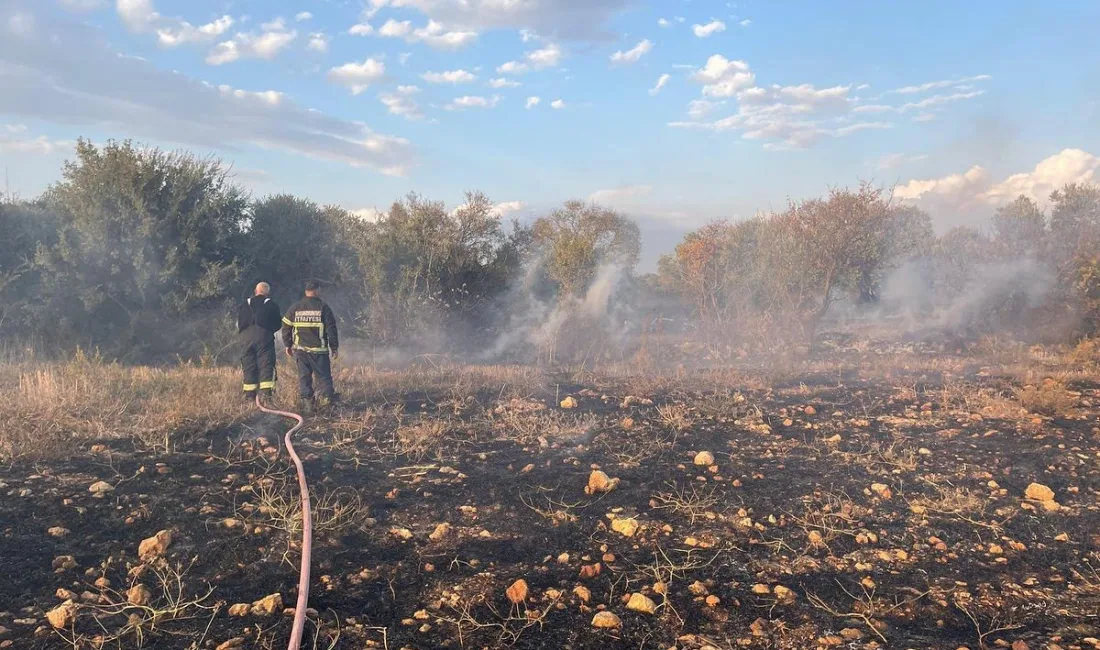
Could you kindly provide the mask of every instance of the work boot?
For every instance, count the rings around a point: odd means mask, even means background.
[[[271,407],[273,403],[274,399],[274,391],[271,389],[261,389],[260,394],[260,403],[266,407]]]
[[[256,397],[256,391],[245,391],[243,394],[246,402],[254,402]]]
[[[295,404],[295,407],[300,413],[304,414],[311,413],[315,407],[315,399],[311,396],[305,397],[300,395]]]

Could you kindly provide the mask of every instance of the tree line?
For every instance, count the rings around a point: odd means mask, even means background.
[[[638,276],[640,229],[628,217],[598,205],[573,200],[528,224],[503,220],[485,194],[471,191],[457,210],[415,194],[398,199],[377,220],[365,220],[343,209],[282,193],[253,200],[219,160],[113,141],[99,147],[81,139],[57,182],[32,201],[0,201],[0,324],[9,345],[28,345],[51,352],[94,347],[109,357],[131,362],[216,356],[233,338],[231,308],[260,280],[270,282],[279,303],[290,304],[308,278],[320,281],[349,335],[372,345],[439,351],[476,349],[519,358],[562,358],[561,352],[590,354],[596,342],[623,350],[636,343],[652,322],[673,318],[681,335],[715,341],[811,340],[833,313],[899,313],[952,327],[1024,330],[1057,314],[1073,321],[1075,334],[1095,327],[1100,310],[1100,188],[1072,184],[1052,194],[1049,215],[1025,196],[996,211],[987,229],[957,228],[937,238],[926,213],[891,201],[888,191],[865,184],[789,205],[784,211],[735,222],[714,222],[688,234],[653,274]],[[1010,282],[996,264],[1011,265]]]

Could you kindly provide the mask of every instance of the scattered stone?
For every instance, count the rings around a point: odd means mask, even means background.
[[[431,541],[439,541],[449,536],[452,530],[451,524],[444,522],[436,526],[432,533],[428,534]]]
[[[561,408],[566,409],[573,409],[577,407],[578,403],[576,399],[572,396],[568,396],[560,402]]]
[[[847,640],[852,641],[863,639],[864,635],[862,631],[856,628],[845,628],[840,631],[840,636]]]
[[[57,629],[66,629],[72,627],[76,620],[77,606],[70,601],[66,602],[46,613],[46,617],[51,626]]]
[[[391,528],[390,534],[400,539],[407,541],[413,538],[413,532],[407,528]]]
[[[592,620],[592,626],[599,629],[619,629],[621,626],[621,619],[613,613],[608,611],[603,611],[596,613]]]
[[[1025,497],[1029,499],[1041,502],[1047,502],[1054,501],[1055,497],[1054,491],[1045,485],[1033,482],[1025,489]]]
[[[768,636],[771,626],[768,620],[759,617],[750,624],[750,631],[752,636],[759,637]]]
[[[104,481],[97,481],[87,488],[94,495],[101,496],[112,492],[115,488],[110,484]]]
[[[656,612],[656,604],[653,600],[642,594],[638,593],[632,593],[626,606],[628,610],[634,611],[651,615]]]
[[[765,584],[758,583],[754,584],[751,590],[753,594],[760,595],[767,595],[771,593],[771,589]]]
[[[223,526],[229,529],[237,528],[244,525],[244,522],[235,518],[227,518],[223,520]]]
[[[782,585],[776,585],[773,590],[776,597],[781,604],[791,604],[795,601],[797,597],[794,591]]]
[[[61,538],[65,537],[69,535],[71,531],[68,529],[60,526],[56,526],[48,529],[47,533],[52,537]]]
[[[699,466],[706,466],[708,467],[715,464],[715,458],[712,452],[706,451],[699,451],[694,458],[694,465]]]
[[[617,519],[612,520],[611,526],[613,530],[627,537],[632,537],[637,532],[639,525],[637,521],[633,518]]]
[[[1062,533],[1058,535],[1054,538],[1054,540],[1060,542],[1067,542],[1069,541],[1069,537],[1067,533]]]
[[[263,598],[253,603],[252,602],[251,613],[262,616],[270,616],[283,610],[283,602],[281,593],[274,593]]]
[[[591,593],[589,589],[582,585],[578,585],[573,589],[573,593],[577,598],[586,603],[590,601],[591,597]]]
[[[228,611],[228,615],[232,617],[247,617],[251,610],[251,605],[246,603],[238,603],[229,607]]]
[[[243,647],[246,641],[245,637],[234,637],[218,645],[215,650],[232,650]]]
[[[708,590],[706,586],[701,582],[697,580],[688,586],[689,593],[696,596],[704,596],[708,594]]]
[[[600,470],[593,470],[589,476],[588,483],[585,489],[585,493],[591,495],[613,491],[619,485],[620,481],[618,478],[612,479],[604,472]]]
[[[529,594],[529,590],[528,585],[524,579],[518,579],[509,586],[506,591],[506,594],[510,602],[517,605],[526,601]]]
[[[425,621],[430,619],[430,615],[427,611],[422,609],[414,612],[413,617],[414,620]]]
[[[889,500],[892,496],[892,492],[886,484],[876,483],[871,485],[871,491],[884,500]]]
[[[78,567],[74,557],[70,555],[57,556],[53,561],[52,568],[56,571],[72,570]]]
[[[708,595],[705,600],[706,605],[709,607],[717,607],[721,602],[719,597],[714,595]]]
[[[127,592],[127,602],[132,605],[140,607],[145,607],[150,605],[152,601],[152,593],[144,584],[134,584]]]
[[[808,416],[811,416],[816,415],[817,411],[816,410],[813,406],[807,406],[803,409],[803,413]]]
[[[164,555],[174,539],[170,530],[161,530],[153,536],[142,541],[139,546],[138,553],[140,559],[146,561]]]
[[[79,597],[76,593],[68,589],[62,588],[58,588],[54,595],[60,600],[63,601],[76,601]]]

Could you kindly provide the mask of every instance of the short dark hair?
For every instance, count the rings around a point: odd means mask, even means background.
[[[314,280],[308,280],[305,285],[305,291],[318,291],[320,288],[320,283]]]

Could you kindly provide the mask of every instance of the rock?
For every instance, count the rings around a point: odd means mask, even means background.
[[[582,565],[580,569],[580,577],[583,579],[589,579],[599,575],[601,571],[602,564],[598,563],[588,565]]]
[[[792,590],[782,585],[776,585],[773,590],[776,597],[781,604],[791,604],[796,600],[797,596]]]
[[[695,596],[704,596],[708,594],[708,590],[706,586],[701,582],[697,580],[691,584],[688,588],[689,593]]]
[[[127,592],[127,603],[140,607],[145,607],[150,605],[152,601],[152,593],[144,584],[134,584]]]
[[[529,594],[529,590],[528,585],[524,579],[518,579],[509,586],[506,590],[506,594],[510,602],[516,605],[520,604],[526,601]]]
[[[591,593],[589,589],[582,585],[578,585],[573,589],[573,593],[577,598],[586,603],[590,601],[591,597]]]
[[[406,541],[412,539],[414,535],[413,535],[412,531],[406,528],[391,528],[390,533],[392,535]]]
[[[239,603],[230,606],[228,610],[228,615],[232,617],[245,617],[251,612],[251,605],[246,603]]]
[[[608,611],[602,611],[597,613],[596,613],[592,620],[592,626],[599,629],[619,629],[621,626],[621,621],[619,617],[613,613]]]
[[[88,488],[91,493],[98,496],[102,496],[111,492],[115,489],[112,485],[104,481],[97,481]]]
[[[224,527],[230,529],[236,528],[244,525],[244,522],[238,519],[234,518],[227,518],[222,521]]]
[[[631,537],[637,532],[639,525],[635,519],[631,518],[627,518],[623,519],[615,519],[611,521],[611,529],[627,537]]]
[[[76,601],[79,597],[76,593],[68,589],[62,588],[58,588],[55,593],[55,595],[59,600],[64,601]]]
[[[710,451],[700,451],[695,455],[693,463],[697,466],[706,466],[708,467],[715,464],[715,457]]]
[[[1062,533],[1058,535],[1054,538],[1054,540],[1060,542],[1067,542],[1069,541],[1069,537],[1067,533]]]
[[[253,603],[252,602],[251,613],[262,616],[268,616],[282,611],[283,607],[283,602],[281,593],[274,593],[263,598]]]
[[[1013,642],[1011,646],[1011,650],[1029,650],[1029,647],[1027,643],[1021,640],[1018,640]]]
[[[1025,497],[1029,499],[1044,502],[1049,502],[1054,500],[1055,494],[1053,490],[1046,486],[1038,483],[1033,482],[1025,489]]]
[[[752,636],[759,637],[767,636],[770,630],[771,624],[766,620],[759,617],[750,624],[750,629]]]
[[[622,427],[626,430],[631,430],[635,425],[635,419],[628,417],[623,419],[621,423]]]
[[[720,604],[720,597],[713,595],[709,595],[705,598],[705,602],[708,607],[715,607]]]
[[[566,409],[573,409],[577,407],[578,403],[576,399],[572,396],[568,396],[560,402],[561,408]]]
[[[845,628],[840,631],[840,636],[845,639],[851,641],[860,640],[865,636],[861,630],[854,628]]]
[[[634,611],[651,615],[656,612],[656,604],[653,600],[642,594],[638,593],[632,593],[626,606],[628,610]]]
[[[62,570],[69,570],[77,568],[77,564],[74,557],[70,555],[57,556],[53,561],[52,567],[55,571]]]
[[[432,533],[428,534],[431,541],[439,541],[449,536],[452,530],[451,524],[444,522],[436,526]]]
[[[604,472],[600,470],[593,470],[589,476],[588,483],[585,489],[585,493],[590,495],[609,492],[616,488],[619,484],[620,480],[618,478],[612,479]]]
[[[72,532],[68,529],[60,526],[56,526],[48,529],[47,531],[48,535],[58,538],[62,538],[68,536]]]
[[[759,583],[753,585],[751,589],[752,593],[759,595],[766,595],[771,593],[771,591],[767,585]]]
[[[218,645],[215,650],[232,650],[243,647],[246,641],[245,637],[234,637]]]
[[[808,534],[808,539],[811,545],[816,546],[821,546],[824,542],[822,534],[816,530],[810,530]]]
[[[816,410],[813,406],[807,406],[803,409],[803,413],[808,416],[811,416],[816,415],[817,411]]]
[[[164,555],[174,539],[170,530],[161,530],[153,536],[142,541],[139,546],[138,553],[140,559],[146,561]]]
[[[70,601],[66,602],[46,613],[46,617],[51,626],[57,629],[66,629],[72,627],[76,620],[77,606]]]
[[[879,483],[871,484],[871,491],[884,500],[889,500],[892,496],[892,492],[887,485]]]

